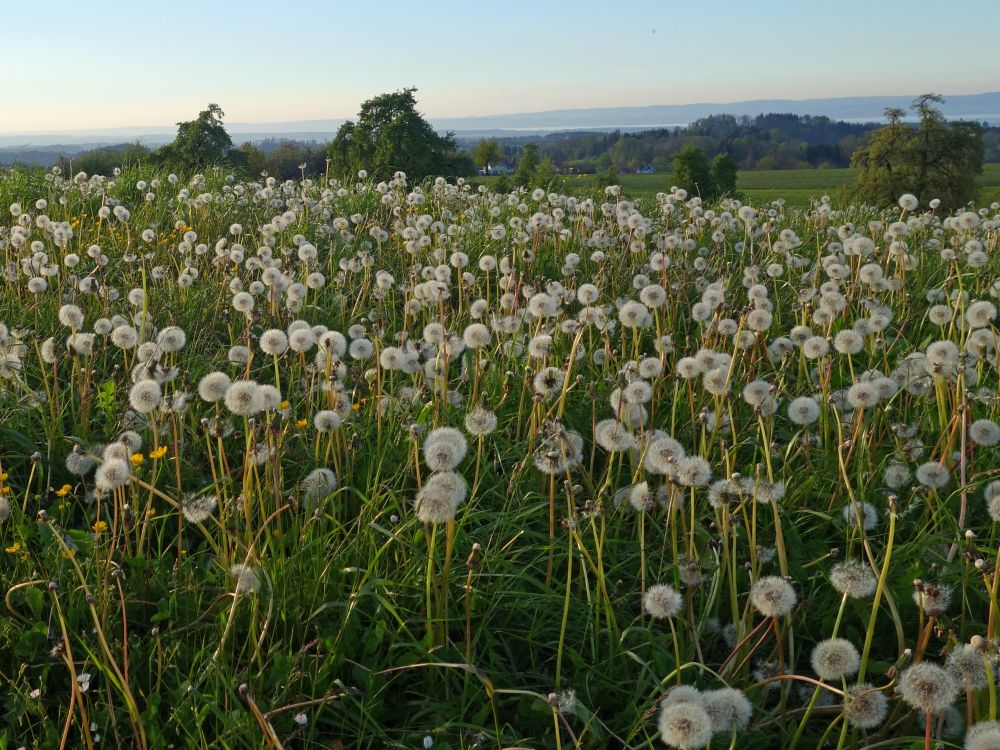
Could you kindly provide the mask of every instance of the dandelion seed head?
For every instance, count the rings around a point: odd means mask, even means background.
[[[215,495],[211,494],[190,494],[181,502],[181,510],[186,520],[191,523],[203,523],[211,517],[217,506],[217,499]]]
[[[849,688],[844,698],[843,707],[845,718],[853,727],[864,730],[873,730],[883,723],[888,713],[888,700],[884,693],[876,689],[869,683],[860,683]]]
[[[96,471],[94,479],[96,488],[102,492],[110,492],[125,484],[131,474],[131,469],[128,461],[120,458],[106,458]]]
[[[236,416],[251,416],[263,410],[264,406],[258,383],[253,380],[239,380],[233,382],[226,391],[224,401],[226,408]]]
[[[279,329],[268,329],[261,334],[258,340],[258,344],[262,352],[267,355],[275,357],[281,356],[287,351],[289,344],[289,340],[287,334],[283,331]]]
[[[465,428],[468,433],[476,437],[482,437],[491,434],[497,427],[497,418],[494,413],[482,407],[477,407],[467,413],[465,420]]]
[[[742,691],[734,688],[721,688],[714,690],[701,692],[701,703],[711,721],[714,734],[730,735],[733,731],[742,731],[748,726],[753,713],[753,706]]]
[[[855,598],[866,598],[874,593],[877,584],[877,580],[869,566],[863,563],[855,561],[844,561],[833,566],[830,574],[831,584],[840,594]]]
[[[619,421],[612,419],[606,419],[598,422],[594,429],[594,440],[605,450],[611,453],[624,452],[632,448],[635,443],[634,435]]]
[[[58,312],[58,318],[60,323],[64,326],[74,331],[82,329],[84,322],[84,316],[82,311],[77,305],[71,304],[66,304],[61,306]]]
[[[320,410],[314,415],[313,424],[316,430],[322,433],[334,431],[341,426],[341,417],[336,411],[330,410]]]
[[[459,430],[449,427],[441,427],[430,432],[425,441],[423,451],[426,465],[433,471],[447,472],[452,470],[460,464],[466,454],[468,445],[466,438]]]
[[[973,422],[968,429],[969,438],[977,445],[982,446],[992,446],[1000,442],[1000,426],[991,420],[987,419],[980,419]]]
[[[713,732],[712,722],[708,714],[699,702],[683,701],[663,705],[658,720],[658,725],[661,740],[667,745],[682,750],[695,750],[706,747],[711,741]]]
[[[464,478],[452,471],[444,471],[432,474],[417,495],[414,507],[417,517],[422,523],[439,524],[453,520],[459,506],[464,502],[467,492],[467,488]]]
[[[668,584],[657,584],[649,587],[643,595],[643,608],[653,619],[663,619],[675,617],[681,610],[683,606],[683,596]]]
[[[878,518],[878,514],[875,508],[870,503],[864,502],[858,503],[852,501],[843,507],[842,516],[846,524],[854,528],[858,527],[860,522],[861,527],[866,531],[871,531],[877,524]]]
[[[922,709],[932,714],[941,714],[953,704],[959,690],[959,684],[946,669],[929,662],[920,662],[905,669],[900,675],[896,689],[901,699],[912,707]]]
[[[336,490],[338,485],[336,476],[333,471],[327,468],[321,467],[313,470],[303,479],[301,486],[304,498],[308,501],[314,502],[327,496]]]
[[[783,578],[776,576],[766,576],[754,583],[750,592],[750,601],[754,608],[762,615],[766,617],[779,617],[790,613],[797,603],[797,595],[791,584]]]
[[[938,461],[931,461],[925,463],[918,467],[915,473],[916,480],[922,485],[934,489],[940,489],[946,486],[949,481],[949,473],[947,468]]]
[[[152,412],[160,405],[162,398],[162,390],[160,384],[155,380],[142,380],[131,387],[129,395],[129,402],[132,408],[137,412],[141,414],[147,414]]]
[[[234,593],[237,596],[255,595],[259,592],[260,582],[257,572],[249,566],[241,563],[235,563],[230,568],[230,574],[235,578]]]
[[[965,738],[964,746],[965,750],[1000,750],[1000,722],[996,721],[980,721],[968,729]]]
[[[156,343],[160,350],[165,353],[171,353],[180,351],[186,345],[186,333],[179,326],[168,326],[160,331],[157,337]]]
[[[813,649],[810,660],[813,670],[821,680],[836,681],[843,677],[855,674],[860,666],[860,656],[854,645],[849,641],[843,638],[831,638],[819,642]]]
[[[946,658],[946,668],[959,683],[963,691],[973,692],[987,686],[989,679],[983,653],[976,647],[968,643],[954,647]]]
[[[227,374],[220,372],[212,372],[202,377],[198,385],[198,393],[200,398],[204,401],[211,403],[217,402],[223,399],[232,382]]]

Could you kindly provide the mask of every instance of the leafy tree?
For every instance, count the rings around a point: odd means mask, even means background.
[[[946,209],[953,209],[975,199],[977,192],[975,177],[981,173],[985,150],[981,127],[978,123],[961,121],[948,123],[936,105],[944,100],[937,94],[925,94],[915,100],[911,107],[919,119],[915,128],[903,122],[904,111],[896,108],[886,109],[887,125],[872,133],[868,145],[855,151],[850,162],[859,171],[852,198],[884,206],[893,205],[903,193],[912,193],[925,202],[938,197]]]
[[[703,150],[691,144],[685,144],[675,155],[673,161],[673,173],[674,183],[679,187],[684,189],[691,195],[698,195],[704,200],[711,200],[718,192],[709,162]]]
[[[269,172],[269,167],[267,155],[256,145],[248,141],[240,145],[239,149],[244,155],[249,173],[255,178],[263,172]]]
[[[501,151],[497,140],[483,140],[478,143],[473,152],[473,159],[476,165],[481,166],[488,175],[491,167],[499,162],[501,157]]]
[[[540,163],[538,146],[532,143],[528,143],[523,147],[522,156],[515,171],[514,180],[515,184],[519,186],[528,187],[534,184],[535,180],[535,173]]]
[[[195,120],[178,123],[178,131],[174,141],[161,148],[157,153],[157,157],[163,162],[201,169],[207,166],[225,164],[246,166],[245,155],[233,146],[233,142],[223,126],[224,113],[218,104],[210,103],[207,109],[201,112]]]
[[[722,152],[715,156],[711,163],[710,173],[715,186],[717,195],[733,195],[736,191],[737,174],[739,166],[727,152]]]
[[[343,124],[328,149],[332,173],[343,179],[351,179],[361,170],[365,170],[375,179],[388,179],[397,171],[404,171],[409,178],[418,181],[429,176],[454,176],[470,174],[473,166],[469,157],[459,154],[453,134],[439,135],[416,109],[415,88],[408,88],[400,91],[379,95],[362,103],[357,121],[349,121]]]
[[[557,171],[554,163],[551,157],[547,156],[542,158],[534,172],[534,184],[540,187],[547,188],[551,187],[557,179]]]

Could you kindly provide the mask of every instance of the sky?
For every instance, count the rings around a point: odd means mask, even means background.
[[[1000,46],[995,42],[997,12],[989,0],[950,0],[946,3],[917,0],[841,0],[835,4],[782,0],[743,1],[609,0],[460,0],[284,0],[0,0],[5,29],[0,49],[6,101],[0,106],[0,133],[166,125],[194,118],[210,101],[220,104],[228,122],[279,122],[354,116],[361,102],[380,93],[415,85],[421,111],[430,118],[540,111],[566,108],[923,93],[968,94],[1000,90]]]

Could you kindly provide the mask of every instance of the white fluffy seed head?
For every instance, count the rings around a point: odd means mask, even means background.
[[[211,372],[200,379],[198,386],[198,393],[200,398],[205,401],[211,403],[218,402],[224,398],[228,389],[232,382],[227,374],[220,372]]]
[[[162,390],[160,384],[155,380],[143,380],[132,386],[129,395],[129,401],[132,408],[137,412],[144,414],[150,413],[158,407],[162,399]]]
[[[833,566],[830,575],[831,584],[840,594],[855,598],[866,598],[873,593],[877,584],[877,580],[870,567],[866,564],[854,561],[844,561]]]
[[[256,381],[250,380],[240,380],[232,383],[226,392],[224,399],[225,405],[229,411],[238,416],[251,416],[263,410],[264,404]]]
[[[675,617],[681,610],[683,606],[683,596],[671,586],[666,584],[658,584],[649,587],[643,595],[643,608],[653,619],[663,619]]]
[[[766,576],[753,583],[750,594],[750,601],[754,608],[762,615],[766,617],[779,617],[790,613],[797,602],[797,595],[791,584],[783,578],[776,576]]]
[[[263,353],[272,356],[281,356],[288,349],[289,343],[288,337],[286,333],[279,329],[270,329],[263,332],[260,336],[258,343]]]
[[[449,471],[433,473],[428,479],[418,494],[414,505],[414,509],[419,520],[425,523],[438,524],[453,520],[458,508],[465,499],[467,492],[467,487],[464,480],[459,474]]]
[[[843,706],[845,719],[855,728],[866,730],[873,730],[882,724],[888,714],[888,700],[884,693],[876,689],[869,683],[861,683],[849,688],[845,696]]]
[[[902,672],[896,689],[903,701],[913,707],[935,714],[942,713],[952,705],[959,690],[959,685],[947,670],[933,663],[923,662],[910,666]]]
[[[706,747],[711,741],[713,732],[711,718],[699,702],[689,701],[679,701],[663,704],[658,721],[661,740],[667,745],[682,750],[695,750]]]
[[[465,437],[457,428],[443,427],[434,430],[430,433],[425,441],[423,450],[425,461],[432,471],[451,471],[463,460],[467,450],[467,442]]]
[[[860,666],[860,656],[854,645],[849,641],[843,638],[831,638],[819,642],[814,648],[811,655],[811,664],[814,671],[820,679],[830,681],[840,680],[840,678],[855,674]]]

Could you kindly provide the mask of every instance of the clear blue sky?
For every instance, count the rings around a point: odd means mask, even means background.
[[[190,119],[211,100],[221,104],[230,122],[285,121],[353,116],[362,100],[382,92],[415,85],[421,110],[430,117],[507,113],[561,108],[939,92],[955,94],[1000,90],[999,11],[991,1],[853,0],[817,4],[803,0],[761,0],[757,2],[650,0],[506,0],[502,2],[414,0],[267,0],[0,0],[5,26],[0,52],[5,94],[0,113],[0,132],[157,125]]]

